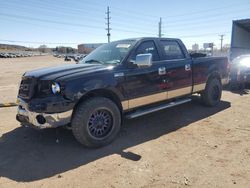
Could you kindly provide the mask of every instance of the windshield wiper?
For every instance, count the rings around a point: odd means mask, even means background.
[[[88,60],[87,60],[83,63],[91,63],[95,62],[99,64],[104,64],[104,62],[98,60],[92,59]]]

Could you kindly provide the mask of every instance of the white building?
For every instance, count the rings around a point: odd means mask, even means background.
[[[193,44],[192,47],[192,51],[198,51],[199,49],[199,45],[197,44]]]

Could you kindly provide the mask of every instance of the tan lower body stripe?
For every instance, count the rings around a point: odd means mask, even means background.
[[[196,92],[204,90],[206,86],[206,83],[204,83],[200,84],[194,85],[193,89],[193,93]]]
[[[190,86],[191,87],[186,87],[178,89],[167,91],[166,91],[159,93],[142,97],[137,98],[124,101],[122,103],[123,110],[133,109],[134,108],[145,105],[151,104],[157,102],[163,101],[169,99],[186,95],[191,94],[192,87]],[[202,90],[205,88],[205,84],[204,83],[204,88],[201,86],[197,87]]]

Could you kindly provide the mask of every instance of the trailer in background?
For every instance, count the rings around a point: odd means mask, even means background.
[[[230,55],[231,66],[230,77],[230,84],[232,89],[239,89],[243,90],[245,88],[245,84],[250,82],[250,19],[244,19],[240,20],[237,20],[233,21],[232,30],[231,42]]]
[[[231,44],[230,55],[230,59],[231,61],[237,57],[238,57],[241,55],[250,54],[250,19],[243,19],[241,20],[237,20],[233,21],[232,28]]]

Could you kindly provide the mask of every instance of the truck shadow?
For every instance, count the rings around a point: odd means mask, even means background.
[[[0,139],[0,177],[5,177],[18,182],[28,182],[42,179],[57,175],[66,171],[71,170],[99,159],[110,155],[117,154],[126,159],[136,161],[140,160],[142,156],[129,152],[123,151],[129,148],[149,141],[189,125],[192,123],[222,111],[230,107],[230,102],[222,101],[217,107],[211,108],[205,107],[198,104],[197,100],[195,100],[189,103],[132,120],[126,120],[119,136],[113,143],[105,147],[98,149],[86,149],[76,142],[70,131],[62,129],[58,129],[38,131],[28,128],[19,127],[3,135]]]
[[[230,85],[224,86],[223,90],[228,91],[232,93],[240,95],[240,96],[247,95],[250,93],[250,84],[246,84],[244,88],[231,88]]]

